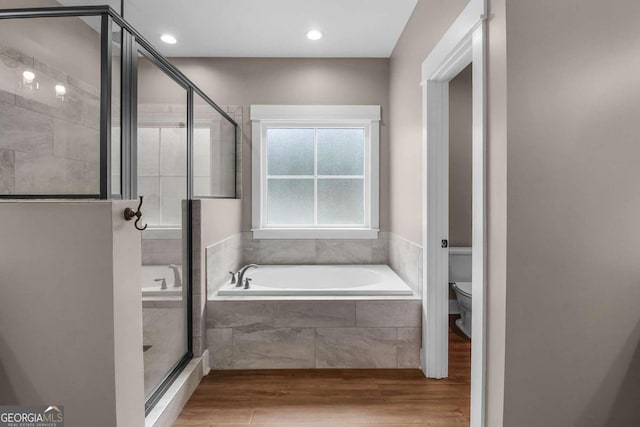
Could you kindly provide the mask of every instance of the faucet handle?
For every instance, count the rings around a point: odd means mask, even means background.
[[[155,282],[161,282],[161,290],[166,290],[167,288],[166,278],[157,278],[159,279],[154,279]]]
[[[244,289],[249,289],[250,287],[250,283],[252,280],[252,278],[245,278],[244,281]]]
[[[231,274],[231,279],[230,284],[236,284],[236,273],[235,273],[231,271],[229,271],[230,276]]]

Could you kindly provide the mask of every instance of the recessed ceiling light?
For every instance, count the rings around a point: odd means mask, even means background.
[[[313,40],[314,41],[319,40],[322,38],[322,34],[320,31],[316,30],[309,30],[306,35],[309,40]]]
[[[161,40],[165,43],[170,44],[176,44],[177,41],[175,37],[169,34],[164,34],[161,36]]]

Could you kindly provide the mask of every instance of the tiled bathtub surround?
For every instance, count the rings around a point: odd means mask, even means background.
[[[229,272],[237,272],[242,266],[242,241],[241,234],[238,233],[210,246],[206,250],[206,263],[207,273],[206,271],[208,293],[211,295],[225,283],[229,280],[230,276]]]
[[[209,301],[207,305],[207,337],[212,369],[268,369],[293,368],[419,368],[421,316],[420,300],[285,300]]]
[[[98,194],[99,188],[99,92],[95,87],[22,52],[0,45],[0,194]],[[21,76],[24,70],[33,70],[39,89],[26,87]],[[57,84],[63,84],[67,90],[63,99],[57,98],[53,88]]]
[[[387,264],[388,258],[388,233],[380,233],[379,239],[356,239],[352,240],[340,239],[253,239],[251,232],[243,232],[242,236],[243,240],[243,257],[244,263],[271,264]]]
[[[411,242],[394,233],[388,233],[389,253],[388,265],[409,285],[416,294],[422,295],[423,262],[422,257],[422,247]]]
[[[216,300],[215,291],[229,279],[228,271],[235,271],[244,264],[388,264],[419,295],[422,273],[422,248],[391,233],[381,233],[378,240],[329,240],[319,239],[299,240],[253,239],[251,232],[242,232],[207,248],[207,282],[208,292],[206,338],[213,369],[327,368],[419,368],[421,340],[421,300],[240,300]]]

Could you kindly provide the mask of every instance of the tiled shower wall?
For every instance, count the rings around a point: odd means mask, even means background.
[[[182,185],[186,184],[185,171],[181,174],[180,164],[186,164],[186,150],[176,150],[175,143],[187,143],[178,138],[164,140],[160,139],[160,128],[150,127],[154,123],[165,123],[178,120],[181,114],[186,112],[184,105],[174,104],[145,104],[140,106],[143,113],[142,119],[147,126],[145,132],[139,133],[139,158],[144,159],[139,171],[139,192],[145,196],[145,217],[151,228],[164,221],[159,220],[168,215],[162,215],[162,209],[178,206],[175,200],[182,196],[171,191],[185,191]],[[195,105],[195,113],[201,127],[204,122],[212,124],[211,143],[211,151],[202,151],[202,145],[196,143],[203,141],[196,140],[194,155],[194,197],[205,196],[211,193],[218,195],[222,188],[234,187],[233,179],[238,179],[239,171],[235,178],[231,172],[234,164],[233,134],[220,128],[221,116],[208,105]],[[148,239],[143,234],[142,247],[143,265],[155,265],[182,264],[182,243],[179,239],[175,240],[165,238]],[[238,124],[242,124],[242,108],[234,105],[219,106],[232,117]],[[168,216],[170,222],[181,222],[180,215],[173,213]],[[202,162],[203,155],[209,157],[214,163]],[[240,140],[236,147],[239,158]],[[171,203],[162,203],[164,199],[174,201]]]
[[[99,190],[99,93],[98,89],[27,54],[8,47],[0,46],[0,194],[97,194]],[[31,88],[24,86],[22,73],[26,70],[34,71],[36,78]],[[54,88],[56,84],[63,84],[67,90],[64,99],[57,99]]]
[[[138,193],[145,195],[146,219],[150,225],[174,226],[181,223],[181,216],[179,200],[186,197],[187,152],[186,145],[186,104],[140,104],[138,108],[139,113],[138,146]],[[195,124],[194,135],[193,169],[194,177],[194,197],[235,197],[236,177],[236,154],[234,149],[239,150],[239,144],[235,147],[233,127],[216,111],[208,105],[194,105]],[[220,107],[239,123],[242,123],[242,108],[231,105]]]

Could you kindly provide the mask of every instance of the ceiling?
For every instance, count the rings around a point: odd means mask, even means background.
[[[199,57],[389,57],[418,0],[182,0],[125,0],[125,18],[166,56]],[[119,0],[57,0],[64,5],[79,5],[112,3],[115,10],[119,10]],[[305,34],[311,29],[319,29],[323,34],[323,39],[314,42],[307,39]],[[174,45],[168,45],[160,41],[159,36],[170,32],[179,42]]]

